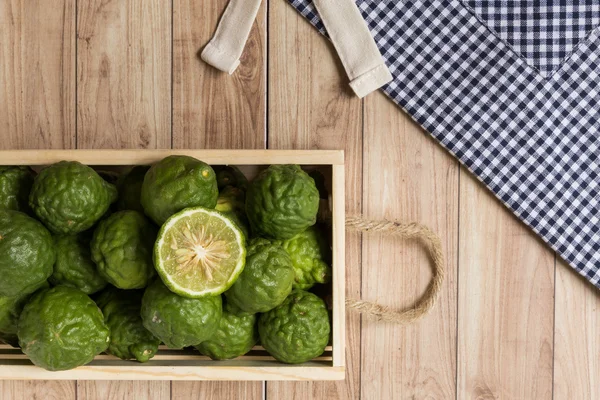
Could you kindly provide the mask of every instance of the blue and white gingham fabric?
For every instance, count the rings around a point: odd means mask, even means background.
[[[512,47],[506,38],[483,22],[485,18],[466,3],[485,3],[481,1],[440,0],[356,0],[358,5],[394,78],[384,89],[385,93],[409,114],[480,179],[503,202],[581,274],[600,289],[600,29],[582,23],[589,32],[567,44],[540,67],[542,58],[524,58],[522,46]],[[323,28],[310,0],[289,0],[293,6],[319,28]],[[539,0],[534,3],[574,4],[574,0]],[[497,0],[484,2],[500,5],[526,3],[522,1]],[[548,47],[540,47],[524,53],[533,54],[548,51]],[[560,14],[563,21],[580,20]],[[562,32],[580,30],[564,25]],[[523,21],[507,21],[523,27]]]
[[[578,0],[466,0],[462,2],[493,32],[506,42],[533,67],[537,69],[545,77],[550,76],[573,51],[580,42],[588,37],[591,31],[600,24],[600,1]]]

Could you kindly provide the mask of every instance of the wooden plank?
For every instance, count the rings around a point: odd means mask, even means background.
[[[110,400],[132,399],[163,400],[171,399],[170,386],[170,382],[166,381],[155,381],[151,382],[141,381],[127,381],[106,383],[100,382],[77,381],[77,399],[88,399],[93,400],[97,399]]]
[[[241,64],[232,76],[218,71],[199,60],[200,50],[210,39],[228,0],[195,1],[191,0],[173,0],[174,35],[173,40],[173,148],[265,149],[266,145],[265,134],[266,90],[266,5],[262,6],[241,60]],[[263,399],[263,383],[254,383],[232,382],[227,384],[203,382],[191,385],[174,381],[173,386],[173,398],[202,398]]]
[[[0,151],[0,165],[43,165],[67,159],[76,160],[88,165],[116,165],[149,164],[173,154],[186,155],[199,158],[211,164],[260,165],[295,163],[305,165],[344,165],[344,155],[342,151],[334,150],[310,150],[298,151],[276,150],[173,150],[166,149],[160,150],[147,150],[79,150],[75,152],[68,150],[20,150]]]
[[[238,400],[255,399],[262,399],[263,391],[263,386],[261,383],[247,382],[216,382],[212,383],[200,382],[174,382],[173,387],[172,400],[211,400],[234,399]]]
[[[555,324],[554,379],[554,399],[560,400],[577,399],[600,399],[600,387],[597,383],[597,378],[600,374],[600,343],[598,339],[600,331],[600,292],[567,265],[564,261],[559,260],[556,272]]]
[[[77,61],[78,81],[77,134],[79,148],[166,148],[171,146],[171,2],[159,0],[129,0],[108,2],[101,0],[91,0],[78,3]]]
[[[268,130],[269,149],[344,149],[346,161],[346,212],[351,215],[360,214],[362,205],[361,197],[362,183],[362,102],[353,96],[347,84],[347,79],[331,45],[284,1],[270,1],[269,6],[269,95]],[[354,313],[348,313],[346,320],[346,380],[342,382],[309,382],[303,383],[267,382],[267,399],[357,399],[360,391],[360,317]],[[346,236],[346,296],[354,298],[360,297],[361,248],[359,235],[352,234]]]
[[[331,195],[332,225],[332,300],[333,305],[331,330],[333,346],[332,358],[334,366],[340,366],[344,367],[346,365],[345,342],[346,331],[345,278],[346,274],[345,243],[345,203],[346,199],[345,192],[345,165],[337,165],[332,167],[332,191]]]
[[[377,354],[377,358],[363,356],[361,367],[362,373],[361,399],[402,398],[455,398],[457,262],[458,215],[458,163],[381,93],[369,95],[365,102],[364,164],[364,215],[370,218],[420,222],[427,225],[441,237],[446,259],[446,280],[435,309],[421,321],[406,327],[377,323],[364,319],[362,327],[362,355]],[[397,239],[373,236],[363,238],[363,262],[362,289],[363,299],[374,301],[399,309],[408,307],[420,297],[431,280],[431,268],[429,258],[420,243],[401,241]]]
[[[75,0],[70,0],[9,0],[0,2],[0,129],[2,139],[0,149],[47,148],[72,148],[75,144]],[[75,381],[67,380],[62,382],[50,381],[0,381],[0,399],[26,400],[38,398],[67,400],[76,398]]]
[[[552,398],[554,277],[554,253],[525,226],[495,199],[491,193],[464,170],[461,174],[460,209],[458,331],[458,398],[492,398],[547,399]]]
[[[128,0],[113,2],[94,0],[78,3],[77,28],[77,142],[78,148],[162,148],[171,146],[171,33],[172,11],[170,2],[159,0]],[[129,393],[135,393],[135,399],[170,398],[170,382],[155,382],[79,381],[77,389],[78,398],[122,398]]]
[[[75,27],[74,20],[75,0],[5,0],[0,2],[0,130],[2,137],[0,148],[8,149],[23,148],[72,148],[75,142]]]
[[[263,4],[252,30],[239,67],[232,76],[215,69],[200,60],[199,53],[202,47],[210,40],[228,0],[197,1],[193,0],[174,0],[173,77],[173,144],[175,148],[265,148],[266,78],[266,6]]]
[[[311,361],[298,366],[287,366],[271,359],[263,362],[237,360],[218,365],[213,361],[188,362],[174,367],[172,362],[155,362],[150,365],[139,366],[132,362],[111,362],[105,365],[91,364],[67,371],[48,371],[32,365],[10,365],[4,364],[0,365],[0,375],[3,379],[28,380],[68,381],[70,379],[80,379],[78,390],[80,396],[84,393],[97,391],[102,392],[120,392],[123,384],[126,388],[128,383],[122,381],[145,381],[147,385],[152,385],[151,381],[161,381],[160,385],[166,386],[170,384],[164,380],[181,381],[205,381],[201,385],[206,387],[205,391],[209,392],[213,386],[217,385],[216,381],[232,381],[229,393],[237,395],[238,391],[243,389],[245,384],[240,381],[261,381],[267,378],[274,381],[340,380],[344,378],[344,367],[333,367],[330,361],[323,362],[317,361]],[[190,395],[194,394],[186,392],[186,387],[179,388],[180,382],[172,382],[173,392]],[[262,382],[254,382],[256,386],[262,388]]]
[[[76,381],[69,380],[61,381],[35,381],[4,381],[0,382],[0,398],[14,400],[29,400],[33,399],[56,400],[61,400],[76,399]]]

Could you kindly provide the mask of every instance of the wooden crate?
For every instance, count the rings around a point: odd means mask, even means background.
[[[113,168],[132,165],[151,164],[169,155],[189,155],[213,165],[237,165],[250,177],[261,168],[273,164],[297,164],[311,168],[321,169],[327,178],[331,196],[329,202],[333,217],[332,222],[333,267],[332,290],[332,342],[321,357],[301,365],[288,365],[275,361],[261,346],[257,346],[247,355],[228,361],[214,361],[189,350],[173,350],[162,346],[154,359],[144,364],[132,361],[122,361],[115,357],[103,354],[96,357],[92,363],[69,371],[51,372],[34,366],[20,350],[6,345],[0,346],[0,379],[87,380],[342,380],[345,376],[345,264],[344,156],[343,151],[231,150],[17,150],[13,151],[0,151],[0,165],[29,165],[33,167],[42,167],[63,160],[74,160],[90,166]]]

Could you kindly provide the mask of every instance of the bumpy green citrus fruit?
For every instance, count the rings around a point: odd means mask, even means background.
[[[90,239],[85,235],[82,234],[78,235],[59,235],[54,237],[55,245],[57,255],[53,273],[49,280],[54,286],[62,285],[72,287],[80,290],[87,294],[92,294],[102,289],[106,286],[107,282],[99,273],[94,262],[92,261],[90,247]]]
[[[314,294],[295,289],[281,305],[259,317],[258,327],[261,343],[270,355],[280,361],[292,364],[306,362],[322,354],[329,341],[330,333],[330,324],[328,312],[324,301]]]
[[[140,314],[143,291],[139,290],[132,290],[126,291],[110,288],[101,293],[96,302],[103,312],[105,322],[110,329],[111,333],[111,340],[107,352],[125,360],[134,359],[141,362],[146,362],[152,358],[157,352],[160,341],[151,334],[148,330],[144,328]]]
[[[276,239],[289,239],[315,223],[319,205],[319,193],[312,178],[296,165],[273,165],[261,172],[249,187],[246,198],[246,211],[253,231],[256,235]]]
[[[306,290],[310,288],[316,283],[326,283],[330,281],[331,277],[331,250],[323,233],[318,227],[313,226],[295,236],[291,239],[286,240],[282,242],[282,246],[290,256],[295,272],[294,288],[302,289]]]
[[[74,234],[82,232],[91,227],[105,214],[109,207],[117,198],[117,192],[115,186],[102,179],[93,169],[78,162],[63,161],[48,167],[41,171],[35,179],[29,198],[30,205],[39,219],[53,232],[57,234]]]
[[[143,213],[144,210],[141,204],[141,191],[144,178],[150,167],[146,166],[135,166],[126,174],[121,177],[118,183],[119,196],[118,207],[121,210],[134,210]]]
[[[143,215],[136,211],[127,210],[118,212],[113,214],[105,220],[101,221],[94,233],[91,245],[92,260],[96,263],[99,272],[108,282],[121,289],[138,289],[146,287],[155,273],[152,258],[153,248],[157,232],[153,224]]]
[[[245,237],[237,225],[228,217],[218,211],[201,207],[186,209],[174,215],[167,220],[160,231],[155,246],[154,261],[155,267],[164,283],[172,291],[182,296],[193,298],[218,295],[222,293],[230,287],[240,274],[244,267],[246,251],[245,244]]]
[[[51,276],[56,257],[53,240],[51,234],[41,223],[21,212],[9,210],[0,210],[0,295],[12,297],[32,292]]]
[[[186,156],[169,156],[151,167],[145,176],[141,193],[141,203],[146,214],[155,221],[158,225],[162,225],[170,216],[186,208],[200,206],[213,209],[217,203],[218,191],[215,173],[213,169],[207,164],[194,158]]]
[[[25,306],[20,316],[18,324],[18,336],[21,349],[31,360],[34,364],[51,371],[66,370],[89,363],[98,354],[106,350],[110,341],[110,331],[99,308],[88,296],[79,290],[63,286],[58,286],[51,289],[44,289],[36,292]]]
[[[244,191],[247,190],[248,181],[244,174],[237,167],[233,166],[215,166],[214,169],[216,173],[217,179],[218,188],[220,191],[225,188],[230,186],[238,188]]]
[[[222,315],[222,303],[221,296],[208,296],[197,299],[193,299],[182,297],[172,292],[158,279],[146,289],[142,301],[141,316],[145,327],[166,345],[171,348],[181,348],[196,345],[212,337],[218,326]]]
[[[251,241],[247,247],[246,266],[238,278],[225,295],[229,303],[242,311],[250,314],[269,311],[281,303],[291,292],[294,279],[294,271],[290,257],[280,246],[262,238],[256,238]]]
[[[31,211],[28,204],[29,193],[33,184],[35,174],[29,167],[19,166],[0,166],[0,209],[6,209],[27,212]]]
[[[27,294],[23,295],[11,297],[0,296],[0,340],[15,347],[18,347],[17,326],[18,320],[24,306],[31,296],[31,294]],[[46,288],[49,286],[47,282],[44,282],[41,287]]]
[[[245,192],[239,188],[231,186],[227,186],[220,192],[215,209],[223,213],[228,216],[237,224],[244,234],[246,238],[249,236],[249,225],[245,210]]]
[[[196,346],[200,353],[206,355],[215,360],[223,360],[232,359],[246,354],[258,342],[258,333],[256,327],[256,315],[250,315],[240,316],[228,311],[226,306],[216,332],[207,340]]]
[[[245,214],[245,192],[241,189],[231,186],[229,186],[220,191],[215,209],[222,212],[230,212],[243,215]]]

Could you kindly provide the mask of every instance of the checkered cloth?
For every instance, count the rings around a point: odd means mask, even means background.
[[[482,181],[503,202],[581,274],[600,289],[600,29],[592,29],[585,39],[581,38],[554,68],[554,74],[544,75],[531,65],[512,47],[481,22],[482,17],[459,0],[357,0],[358,5],[395,79],[383,90]],[[321,30],[322,26],[309,0],[290,0],[291,4]],[[496,4],[511,4],[508,0],[497,0]],[[564,27],[563,32],[574,31],[569,27]]]
[[[537,69],[543,77],[547,77],[560,67],[564,59],[570,55],[579,43],[587,38],[592,30],[600,24],[600,1],[576,0],[466,0],[462,2],[493,32],[506,42],[533,67]]]

